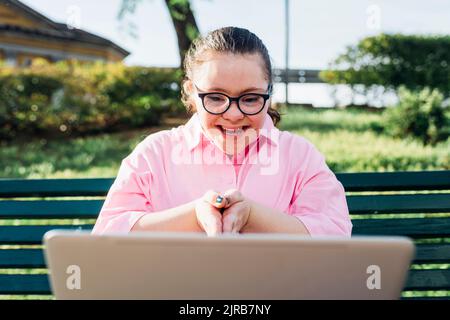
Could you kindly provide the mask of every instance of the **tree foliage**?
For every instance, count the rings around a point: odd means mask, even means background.
[[[381,86],[386,89],[397,90],[401,85],[410,90],[420,90],[426,87],[435,88],[444,94],[444,97],[449,97],[450,93],[450,36],[428,36],[393,34],[380,34],[380,35],[364,38],[355,45],[350,46],[330,64],[329,70],[322,72],[321,77],[327,82],[333,84],[347,84],[351,86],[362,86],[366,91]]]
[[[199,35],[199,31],[193,11],[189,0],[164,0],[172,21],[177,37],[180,59],[180,67],[186,52],[189,48],[193,40]],[[137,8],[142,4],[143,0],[122,0],[122,1],[118,16],[119,20],[124,21],[127,16],[135,13]],[[129,32],[134,36],[136,36],[136,25],[130,22],[127,27]]]

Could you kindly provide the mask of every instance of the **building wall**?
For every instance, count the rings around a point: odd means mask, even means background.
[[[31,54],[27,53],[19,53],[16,58],[16,62],[18,66],[26,67],[31,65],[33,60],[37,58],[43,59],[49,62],[52,62],[51,57]]]
[[[31,28],[46,28],[47,26],[43,23],[39,23],[38,21],[32,20],[24,15],[20,15],[19,13],[12,10],[11,8],[4,5],[0,4],[0,24],[10,25]]]
[[[55,39],[34,37],[32,35],[20,34],[18,37],[17,33],[5,31],[0,33],[0,61],[7,62],[8,65],[27,66],[33,58],[43,58],[49,61],[55,61],[72,59],[84,61],[92,61],[96,60],[116,62],[124,60],[122,56],[114,50],[107,47],[102,47],[79,42],[80,43]],[[19,13],[4,5],[0,4],[0,24],[4,24],[29,28],[32,29],[50,29],[51,27],[44,22],[36,21]]]
[[[108,48],[101,48],[93,46],[94,45],[72,43],[64,41],[50,40],[27,38],[23,37],[23,38],[1,35],[0,33],[0,45],[21,48],[17,50],[26,50],[29,48],[28,53],[42,52],[43,56],[49,55],[50,56],[54,56],[59,60],[65,57],[68,58],[74,57],[83,60],[88,60],[95,59],[111,61],[121,61],[122,57],[108,50]]]

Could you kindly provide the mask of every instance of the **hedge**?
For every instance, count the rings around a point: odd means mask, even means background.
[[[0,139],[10,139],[20,135],[46,134],[57,135],[67,135],[114,131],[124,128],[130,128],[157,125],[164,114],[182,110],[179,85],[182,73],[174,69],[164,69],[141,67],[128,67],[120,63],[115,64],[95,63],[61,62],[52,65],[38,60],[30,68],[14,68],[0,67]]]

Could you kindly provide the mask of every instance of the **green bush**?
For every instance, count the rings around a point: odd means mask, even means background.
[[[132,128],[158,124],[163,114],[182,109],[179,90],[180,72],[175,70],[139,67],[127,67],[122,64],[108,64],[102,63],[82,64],[74,62],[61,62],[54,64],[39,62],[28,68],[8,68],[4,67],[0,69],[0,138],[10,139],[20,135],[32,135],[38,133],[57,135],[81,134],[106,131],[113,131],[124,128]]]
[[[330,65],[329,70],[322,72],[320,76],[324,81],[334,84],[347,84],[354,87],[363,86],[363,93],[380,86],[388,90],[397,90],[401,85],[411,90],[418,90],[428,87],[439,89],[447,98],[450,94],[450,36],[427,36],[392,34],[379,34],[381,35],[363,38],[358,44],[347,47],[346,52],[338,56]]]
[[[418,92],[414,92],[402,87],[399,90],[399,101],[398,105],[387,109],[385,113],[385,121],[384,123],[386,132],[392,136],[401,138],[410,137],[418,138],[425,144],[435,144],[440,141],[444,141],[448,139],[450,132],[450,111],[448,107],[444,107],[443,102],[443,95],[436,89],[433,90],[426,88]]]

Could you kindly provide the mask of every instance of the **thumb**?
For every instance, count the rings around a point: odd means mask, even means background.
[[[210,190],[206,192],[203,197],[203,200],[207,202],[216,208],[223,208],[225,207],[227,202],[225,197],[220,195],[219,193],[212,190]]]
[[[215,236],[222,233],[222,223],[221,219],[216,219],[218,218],[211,216],[205,223],[205,227],[204,229],[208,236]]]
[[[226,199],[225,204],[226,209],[236,203],[244,200],[244,197],[240,191],[236,189],[232,189],[227,191],[226,191],[223,196]]]

